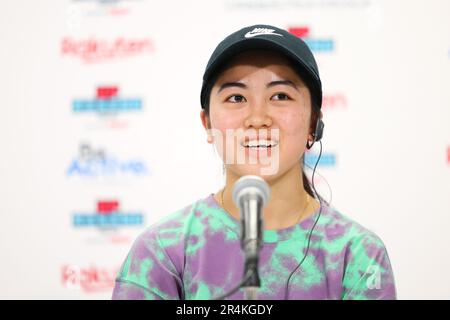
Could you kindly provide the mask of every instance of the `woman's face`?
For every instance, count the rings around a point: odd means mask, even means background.
[[[211,91],[209,115],[208,119],[202,112],[202,120],[205,128],[209,128],[218,151],[228,169],[238,176],[251,174],[265,177],[267,181],[281,176],[296,166],[299,167],[299,161],[304,152],[309,134],[311,111],[311,100],[309,91],[297,74],[291,67],[287,59],[276,53],[253,50],[237,55],[228,65],[218,78]]]

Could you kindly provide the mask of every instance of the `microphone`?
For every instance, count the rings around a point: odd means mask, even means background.
[[[242,287],[246,288],[246,293],[247,299],[256,299],[256,291],[260,284],[260,280],[258,272],[259,251],[261,247],[262,241],[263,222],[262,217],[262,209],[268,202],[270,194],[270,189],[267,183],[260,176],[246,175],[237,180],[233,188],[232,195],[233,200],[240,210],[241,220],[241,247],[245,256],[244,275],[244,279],[248,279]]]

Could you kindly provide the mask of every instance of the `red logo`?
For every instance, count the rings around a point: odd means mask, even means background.
[[[109,269],[92,266],[85,268],[74,265],[64,265],[61,269],[61,280],[63,285],[67,288],[77,290],[81,290],[87,293],[95,293],[107,291],[111,291],[114,287],[116,275],[119,269]]]
[[[334,39],[330,38],[318,38],[311,36],[310,32],[310,28],[306,26],[294,27],[295,26],[287,28],[288,32],[299,38],[301,38],[313,52],[330,52],[334,51]]]
[[[155,50],[153,42],[149,39],[131,39],[119,38],[113,41],[101,39],[89,38],[90,39],[77,40],[66,36],[61,43],[61,54],[64,56],[72,56],[80,58],[84,63],[95,63],[113,59],[122,58],[149,53],[153,53]]]
[[[99,201],[97,204],[97,211],[99,214],[106,215],[110,214],[114,212],[118,212],[119,210],[119,202],[117,201]]]
[[[118,92],[118,87],[116,86],[112,87],[98,87],[97,90],[97,98],[100,100],[108,100],[117,96]]]
[[[290,27],[292,28],[288,28],[288,32],[300,38],[305,38],[309,36],[309,31],[310,33],[309,27]]]

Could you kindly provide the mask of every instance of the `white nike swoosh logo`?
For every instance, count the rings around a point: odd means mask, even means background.
[[[272,35],[283,36],[280,34],[274,33],[271,31],[266,31],[260,32],[262,31],[253,32],[255,31],[249,31],[251,32],[247,32],[244,37],[247,38],[249,38],[261,35]]]

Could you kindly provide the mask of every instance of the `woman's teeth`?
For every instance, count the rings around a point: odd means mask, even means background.
[[[278,145],[278,143],[277,141],[269,140],[250,140],[252,141],[247,141],[242,143],[242,144],[244,147],[253,148],[261,148],[274,147]]]

